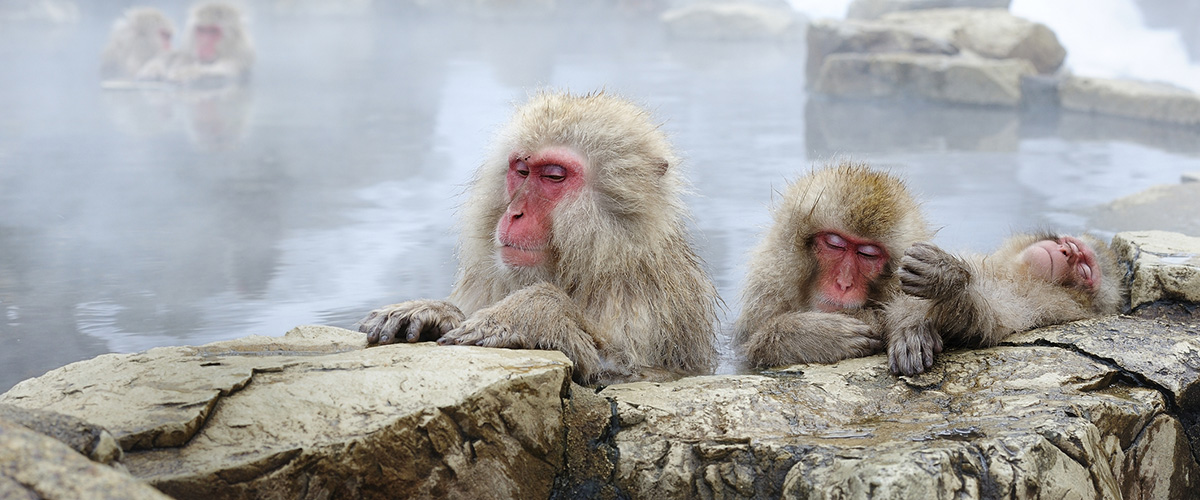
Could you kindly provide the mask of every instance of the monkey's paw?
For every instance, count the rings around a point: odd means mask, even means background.
[[[902,374],[910,376],[922,373],[932,366],[935,354],[942,352],[942,340],[940,336],[932,331],[927,324],[923,323],[892,335],[888,345],[889,364],[891,373],[898,375]]]
[[[446,301],[426,300],[415,300],[382,307],[373,311],[357,324],[359,331],[367,334],[368,344],[389,344],[399,342],[402,337],[407,343],[436,340],[457,327],[464,321],[465,315],[454,305]]]
[[[444,345],[470,345],[487,347],[510,348],[533,348],[526,344],[520,336],[514,333],[514,328],[494,315],[486,314],[486,311],[481,311],[465,321],[458,327],[448,332],[439,339],[438,343]]]
[[[906,251],[900,262],[900,266],[896,273],[903,291],[910,295],[928,299],[942,299],[962,292],[967,286],[970,276],[965,264],[959,259],[930,243],[916,243]]]

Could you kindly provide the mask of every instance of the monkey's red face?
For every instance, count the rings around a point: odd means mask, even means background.
[[[163,51],[169,51],[171,46],[171,42],[172,34],[170,30],[164,29],[160,29],[157,34]]]
[[[1041,240],[1027,247],[1019,256],[1020,260],[1032,274],[1050,282],[1071,286],[1076,286],[1091,290],[1097,289],[1101,280],[1101,268],[1097,264],[1094,252],[1087,244],[1078,239],[1067,236],[1054,240]]]
[[[498,223],[496,233],[500,258],[506,265],[520,267],[533,267],[541,265],[546,259],[552,228],[552,214],[555,207],[565,198],[579,191],[585,184],[583,157],[572,149],[565,147],[548,147],[531,154],[516,152],[510,155],[506,181],[508,200],[507,210]]]
[[[862,307],[867,301],[871,283],[880,275],[888,261],[889,255],[883,246],[877,242],[859,238],[854,235],[829,231],[817,233],[814,243],[814,251],[819,267],[817,287],[813,305],[823,312],[833,312],[844,309],[853,309]]]
[[[219,26],[211,25],[199,25],[195,27],[194,34],[196,46],[196,56],[201,62],[210,63],[216,60],[218,56],[218,45],[222,37],[222,31]]]

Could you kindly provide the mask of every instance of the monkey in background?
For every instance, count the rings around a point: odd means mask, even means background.
[[[877,353],[883,348],[882,306],[901,293],[894,274],[899,256],[911,245],[932,236],[916,201],[900,179],[857,163],[843,163],[811,172],[790,185],[773,211],[774,222],[752,255],[742,296],[742,311],[734,327],[734,344],[745,356],[747,364],[756,368],[802,363],[825,363]]]
[[[108,41],[101,55],[101,77],[105,80],[133,80],[147,63],[170,52],[175,27],[168,17],[161,11],[155,8],[144,7],[128,9],[114,24]]]
[[[140,80],[162,81],[192,86],[217,86],[247,82],[255,57],[255,53],[240,10],[233,4],[222,2],[207,2],[195,6],[190,10],[186,30],[186,36],[183,49],[160,56],[149,63],[137,74]]]
[[[1052,324],[1118,313],[1125,297],[1123,275],[1111,250],[1101,242],[1088,235],[1077,237],[1046,233],[1016,235],[1008,239],[991,255],[954,256],[929,243],[916,244],[905,253],[897,273],[905,295],[889,304],[885,310],[890,371],[895,374],[914,375],[927,370],[943,346],[980,347],[994,346],[1010,334]]]
[[[583,384],[654,380],[711,372],[716,367],[716,289],[687,240],[679,161],[666,138],[642,108],[604,92],[581,95],[540,92],[519,109],[499,135],[489,157],[476,173],[468,200],[462,208],[462,233],[458,248],[460,269],[449,300],[413,300],[376,309],[358,324],[371,345],[436,340],[443,344],[559,350],[575,363],[574,380]]]

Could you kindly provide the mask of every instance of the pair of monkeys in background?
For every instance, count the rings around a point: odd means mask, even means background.
[[[574,380],[587,385],[668,378],[712,372],[716,365],[717,292],[685,235],[685,208],[680,196],[683,184],[672,147],[645,111],[625,100],[604,93],[576,96],[542,91],[518,109],[476,174],[462,213],[458,279],[448,300],[415,300],[378,308],[358,324],[371,345],[436,340],[442,344],[559,350],[575,363]],[[944,346],[995,346],[1005,335],[1038,326],[1119,312],[1122,280],[1112,253],[1098,240],[1045,233],[1013,236],[992,256],[953,256],[926,242],[933,234],[901,180],[863,165],[845,163],[811,172],[788,186],[774,212],[774,223],[750,259],[741,315],[734,326],[734,342],[752,367],[812,362],[826,363],[887,350],[892,373],[911,375],[927,370]]]
[[[202,86],[215,86],[241,83],[248,80],[255,56],[254,50],[240,9],[233,4],[218,1],[199,3],[189,10],[183,48],[172,51],[172,42],[175,32],[174,24],[162,11],[151,7],[130,8],[114,23],[109,39],[101,55],[101,75],[106,85],[121,89],[127,82],[140,81]]]

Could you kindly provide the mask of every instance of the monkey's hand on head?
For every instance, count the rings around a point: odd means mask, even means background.
[[[598,374],[602,367],[598,346],[590,333],[580,308],[559,288],[543,282],[519,290],[493,305],[478,311],[456,328],[438,339],[440,344],[474,345],[489,347],[553,350],[562,351],[575,365],[575,378],[582,383],[590,383]]]
[[[402,341],[411,342],[436,340],[457,327],[464,321],[465,316],[459,308],[449,302],[437,300],[414,300],[382,307],[373,311],[357,325],[360,332],[368,334],[368,344],[390,344]]]
[[[962,293],[970,282],[970,272],[962,260],[929,243],[917,243],[906,250],[897,273],[903,291],[907,294],[936,301],[946,300]]]
[[[844,359],[871,355],[881,350],[882,342],[876,329],[862,320],[845,314],[814,312],[795,312],[774,317],[759,330],[752,333],[743,344],[748,363],[757,368],[804,363],[831,363]]]

